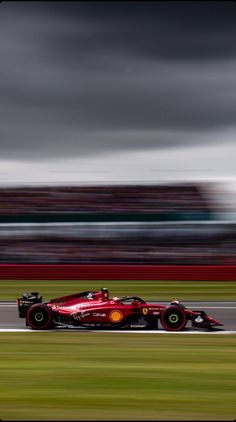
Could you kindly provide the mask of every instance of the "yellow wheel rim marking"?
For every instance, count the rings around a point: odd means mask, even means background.
[[[169,316],[169,320],[171,323],[175,323],[178,322],[179,318],[178,315],[174,314],[173,314]]]
[[[35,315],[35,319],[38,323],[39,322],[43,321],[43,314],[41,312],[37,312]]]

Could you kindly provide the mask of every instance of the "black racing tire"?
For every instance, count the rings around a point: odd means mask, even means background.
[[[51,309],[44,304],[33,304],[29,309],[27,313],[26,322],[26,324],[35,330],[45,330],[49,329],[53,327],[53,314],[51,310]]]
[[[187,318],[185,313],[183,309],[177,306],[168,306],[168,307],[164,309],[160,317],[161,323],[164,329],[170,331],[179,331],[183,329],[186,325],[187,321]]]

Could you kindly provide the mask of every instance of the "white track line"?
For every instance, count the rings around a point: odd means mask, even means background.
[[[45,332],[73,332],[73,331],[81,334],[81,333],[85,332],[100,333],[106,333],[133,334],[156,334],[154,335],[161,334],[188,334],[186,335],[193,334],[216,335],[228,334],[232,335],[232,334],[236,335],[236,330],[224,331],[202,332],[204,331],[190,331],[170,332],[162,330],[151,330],[153,331],[147,330],[92,330],[86,330],[82,331],[82,330],[71,329],[63,330],[65,329],[49,330],[46,331],[42,330],[37,330],[35,331],[30,329],[24,328],[25,329],[17,328],[2,328],[1,330],[0,328],[0,333],[7,333],[12,332],[10,333],[26,332],[30,333]]]
[[[205,309],[236,309],[236,306],[230,306],[226,307],[222,306],[203,306],[201,305],[199,306]],[[190,306],[192,307],[187,307],[191,309],[192,308],[194,308],[194,306]]]

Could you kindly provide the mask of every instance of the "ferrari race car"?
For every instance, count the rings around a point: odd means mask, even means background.
[[[190,320],[192,327],[208,329],[224,325],[219,322],[200,310],[191,310],[187,308],[179,301],[173,301],[168,305],[153,303],[149,303],[137,296],[124,297],[120,298],[117,297],[109,298],[109,290],[103,287],[99,292],[88,291],[52,299],[48,302],[43,302],[41,297],[38,292],[24,293],[21,298],[17,299],[19,318],[26,318],[26,325],[35,330],[44,330],[56,328],[102,328],[113,329],[117,328],[126,329],[143,327],[157,330],[160,322],[164,330],[173,331],[179,331],[184,329]]]

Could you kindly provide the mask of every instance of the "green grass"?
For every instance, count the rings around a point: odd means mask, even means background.
[[[222,335],[207,336],[201,335],[172,335],[138,334],[57,332],[43,333],[29,332],[31,333],[0,333],[0,415],[3,420],[110,420],[234,420],[236,415],[236,336]]]
[[[236,336],[222,335],[180,335],[130,334],[59,332],[40,333],[30,332],[28,333],[0,333],[0,417],[4,420],[128,420],[234,420],[236,416]],[[56,281],[44,280],[20,281],[0,280],[0,300],[14,300],[25,291],[40,291],[46,300],[56,296],[84,290],[98,290],[102,287],[108,287],[112,296],[139,295],[146,299],[167,300],[173,299],[190,300],[236,300],[236,282],[121,281]]]
[[[26,281],[18,280],[0,280],[0,300],[14,300],[26,291],[38,291],[42,294],[44,299],[47,300],[57,296],[89,290],[100,290],[101,286],[109,288],[111,296],[138,295],[147,300],[169,300],[173,299],[186,300],[236,300],[236,282],[212,281],[181,281],[98,281],[90,280],[92,281],[48,280],[30,280]]]

